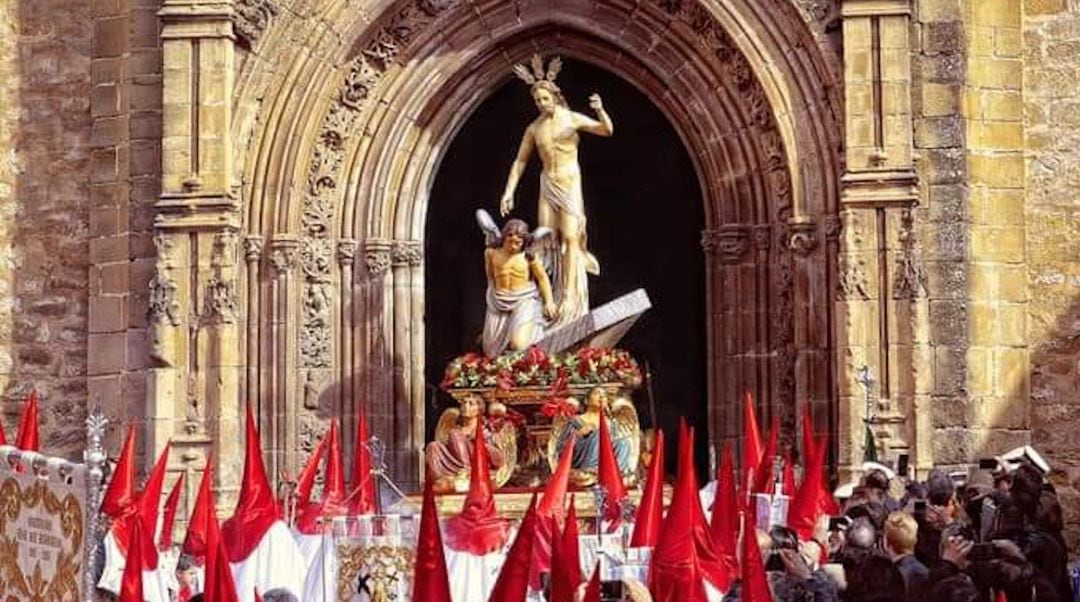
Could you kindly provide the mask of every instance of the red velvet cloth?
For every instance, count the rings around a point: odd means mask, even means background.
[[[738,505],[732,452],[729,444],[724,443],[711,516],[711,524],[710,528],[718,553],[729,556],[734,556],[736,551],[739,523]]]
[[[233,515],[221,528],[221,534],[230,562],[241,562],[249,556],[275,521],[280,517],[275,498],[267,477],[261,451],[259,434],[255,427],[253,412],[249,403],[247,411],[245,463],[238,502]]]
[[[337,426],[336,420],[332,420],[327,440],[327,451],[324,488],[321,500],[317,503],[305,503],[302,507],[298,507],[298,515],[296,523],[297,530],[306,534],[314,534],[320,532],[320,522],[335,516],[344,516],[349,514],[349,508],[346,501],[342,452],[339,432]]]
[[[463,504],[462,513],[449,519],[446,524],[446,543],[451,549],[477,555],[485,555],[504,547],[508,534],[508,522],[497,515],[494,500],[492,483],[490,478],[488,456],[484,437],[483,416],[477,420],[475,440],[470,477],[470,487]],[[528,569],[529,559],[525,558],[526,569]]]
[[[15,447],[21,450],[28,451],[39,451],[40,446],[40,442],[38,422],[38,409],[39,403],[37,389],[32,389],[29,394],[25,403],[19,422],[15,443]]]
[[[530,586],[536,590],[540,589],[540,573],[552,571],[553,557],[555,553],[552,541],[557,539],[565,518],[565,498],[569,483],[569,476],[575,439],[571,438],[569,444],[565,446],[555,471],[548,481],[537,509],[538,519],[537,527],[538,531],[534,545],[531,565]]]
[[[626,500],[627,494],[615,456],[610,432],[605,414],[601,411],[599,421],[599,439],[598,484],[605,492],[603,514],[603,518],[616,524],[621,520],[621,503]]]
[[[140,545],[132,546],[126,558],[126,563],[122,574],[118,602],[144,602],[142,582],[142,568],[143,560]],[[143,528],[140,518],[136,513],[131,520],[131,535],[133,540],[138,541],[144,538]]]
[[[551,602],[572,602],[577,589],[582,580],[580,561],[579,534],[576,511],[572,499],[570,509],[566,522],[566,526],[558,542],[553,542],[552,547],[558,546],[559,552],[553,556],[551,583]]]
[[[523,519],[516,537],[508,553],[495,584],[489,597],[489,602],[524,602],[528,591],[529,581],[530,561],[536,533],[537,514],[536,509],[536,496],[534,495]]]
[[[813,445],[814,455],[810,457],[804,471],[803,481],[790,502],[787,520],[788,526],[796,532],[802,540],[812,539],[816,522],[823,513],[840,510],[835,507],[835,501],[825,485],[825,454],[827,450],[827,443],[824,439],[820,445]]]
[[[450,601],[451,597],[448,572],[440,532],[439,521],[430,475],[425,484],[413,580],[412,600],[419,602],[432,601]]]
[[[354,514],[368,514],[376,512],[378,503],[376,483],[371,473],[371,455],[367,444],[369,437],[366,413],[360,408],[357,429],[356,445],[354,452],[352,480],[350,484],[349,496],[352,503],[352,510]]]
[[[631,540],[631,547],[654,547],[658,540],[662,522],[664,473],[664,435],[662,430],[658,430],[654,436],[653,455],[648,470],[644,491],[636,513],[634,529]]]
[[[185,479],[185,473],[181,473],[170,492],[165,504],[163,515],[163,520],[159,544],[159,548],[164,549],[170,548],[173,544],[173,535],[176,516],[180,497]]]

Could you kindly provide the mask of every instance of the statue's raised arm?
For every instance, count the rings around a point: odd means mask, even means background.
[[[599,274],[599,262],[587,249],[586,218],[578,157],[579,131],[607,137],[614,134],[613,120],[606,112],[599,94],[592,94],[588,101],[597,118],[571,111],[555,80],[562,66],[561,60],[556,56],[546,66],[539,55],[534,55],[530,66],[518,64],[514,68],[515,74],[530,86],[531,94],[540,115],[526,128],[516,157],[511,167],[500,203],[501,214],[506,215],[514,208],[513,197],[520,178],[533,152],[538,153],[542,166],[538,214],[539,225],[553,230],[556,236],[538,249],[543,264],[551,273],[554,295],[558,308],[558,319],[551,327],[556,328],[587,314],[589,310],[587,274]]]

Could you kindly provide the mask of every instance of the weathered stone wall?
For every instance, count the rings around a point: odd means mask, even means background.
[[[41,417],[43,449],[75,458],[82,449],[86,399],[86,348],[88,269],[88,193],[90,141],[90,54],[92,31],[90,0],[5,0],[0,3],[0,165],[0,389],[3,393],[3,421],[11,435],[23,398],[32,386],[37,388],[43,401]]]
[[[1027,276],[1030,289],[1029,334],[1032,340],[1031,385],[1033,436],[1036,447],[1045,451],[1057,471],[1053,477],[1065,505],[1069,547],[1075,551],[1080,545],[1080,423],[1080,275],[1080,101],[1077,96],[1077,84],[1080,73],[1080,3],[1075,0],[1026,0],[1024,25],[1025,91],[1023,108],[1027,134],[1027,199],[1025,213],[1028,224],[1027,249]]]

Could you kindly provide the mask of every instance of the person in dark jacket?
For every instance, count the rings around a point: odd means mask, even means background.
[[[893,512],[885,522],[883,544],[886,553],[896,566],[903,578],[905,593],[905,599],[911,602],[922,601],[929,583],[929,569],[914,556],[914,550],[917,540],[918,526],[915,520],[911,515],[901,512]]]

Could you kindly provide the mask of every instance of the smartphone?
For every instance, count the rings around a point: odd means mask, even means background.
[[[785,571],[786,569],[782,557],[777,553],[771,553],[768,558],[767,562],[765,564],[765,571]]]
[[[972,547],[967,556],[968,560],[973,562],[986,561],[992,560],[998,557],[998,553],[997,549],[993,543],[975,543]]]
[[[845,516],[841,516],[837,517],[829,517],[828,530],[833,532],[847,529],[850,525],[850,519]]]
[[[927,509],[927,500],[923,499],[918,499],[914,501],[914,511],[917,515],[918,513],[925,514]]]
[[[979,460],[978,464],[979,470],[997,470],[999,466],[999,461],[995,458],[984,458]]]
[[[904,479],[908,478],[909,462],[909,454],[899,454],[896,466],[896,473],[899,478]]]
[[[624,583],[620,580],[615,580],[611,581],[601,581],[600,601],[604,602],[619,602],[625,599],[624,594]]]

